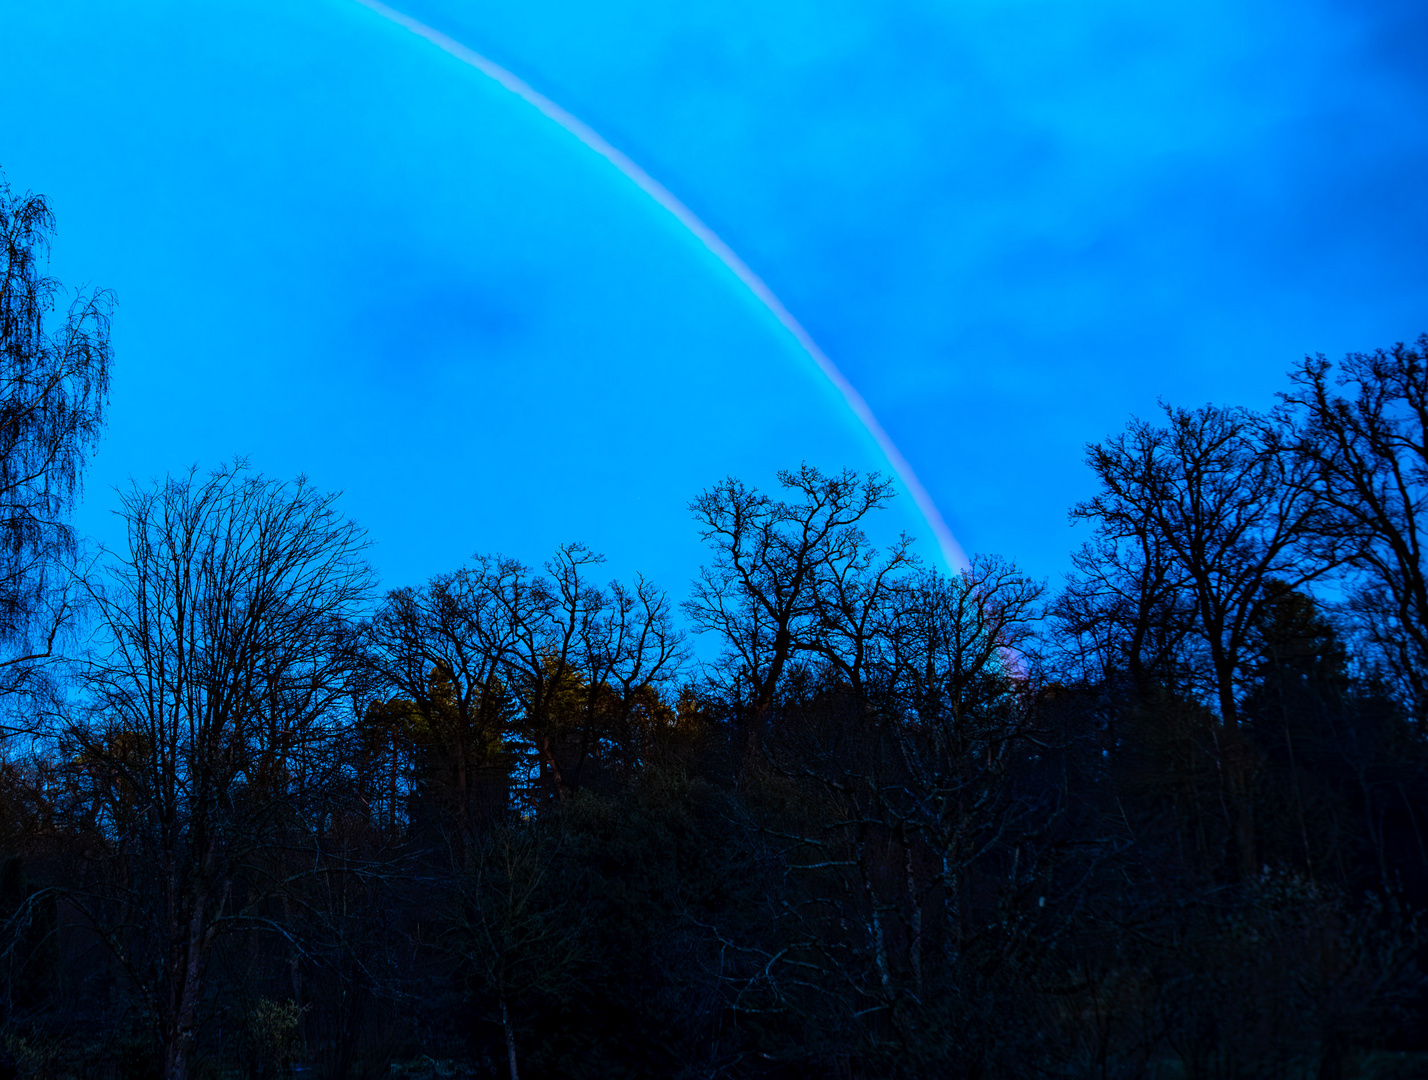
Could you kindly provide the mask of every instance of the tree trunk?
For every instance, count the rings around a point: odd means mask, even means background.
[[[169,1035],[165,1049],[163,1080],[187,1080],[190,1056],[195,1038],[195,1027],[203,975],[203,912],[207,897],[200,895],[194,899],[194,909],[187,928],[186,950],[182,964],[174,974],[181,980],[178,987],[170,989],[170,999],[175,1011],[167,1026]]]
[[[1216,663],[1222,734],[1222,765],[1225,785],[1232,816],[1232,827],[1236,851],[1236,866],[1241,881],[1250,881],[1259,871],[1253,800],[1253,775],[1255,767],[1251,748],[1240,726],[1233,682],[1234,667],[1227,660],[1219,659]]]
[[[510,1021],[505,998],[503,993],[499,1001],[502,1026],[507,1049],[510,1080],[518,1080],[518,1073],[516,1048],[513,1031]]]
[[[1237,857],[1236,864],[1241,881],[1250,881],[1259,871],[1253,801],[1253,777],[1254,767],[1249,746],[1239,729],[1223,731],[1225,785],[1233,819],[1232,825]]]
[[[923,992],[922,943],[922,912],[915,869],[913,850],[911,842],[904,835],[903,840],[908,897],[910,907],[909,934],[909,962],[913,978],[915,992],[920,1001]]]

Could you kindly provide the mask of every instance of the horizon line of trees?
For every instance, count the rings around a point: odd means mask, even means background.
[[[600,556],[572,542],[537,569],[498,555],[384,594],[364,558],[365,536],[327,494],[234,465],[133,488],[121,499],[128,543],[86,559],[65,517],[102,424],[111,363],[108,294],[83,293],[68,307],[41,268],[53,220],[43,199],[0,189],[0,924],[0,1080],[24,1077],[324,1077],[1345,1077],[1424,1067],[1428,944],[1428,584],[1421,547],[1428,496],[1428,338],[1332,363],[1315,356],[1292,370],[1276,410],[1171,406],[1086,450],[1097,492],[1070,512],[1093,530],[1059,593],[994,555],[947,574],[921,564],[907,537],[879,548],[866,527],[894,495],[888,479],[799,466],[764,493],[731,476],[690,503],[710,557],[679,613],[652,582],[600,582]],[[713,660],[693,663],[687,630],[718,644]]]

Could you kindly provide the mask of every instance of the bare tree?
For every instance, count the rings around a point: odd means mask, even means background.
[[[78,672],[89,706],[64,732],[72,753],[92,780],[103,812],[93,841],[108,865],[97,888],[74,900],[131,976],[157,1028],[166,1080],[183,1080],[189,1071],[210,952],[225,932],[263,928],[284,933],[262,905],[294,867],[281,853],[322,833],[305,800],[322,785],[337,714],[349,704],[360,656],[350,624],[366,604],[372,575],[360,558],[364,534],[334,509],[334,496],[264,479],[240,465],[203,478],[191,474],[124,497],[130,550],[108,556],[104,576],[88,584],[97,622],[92,647]]]
[[[776,795],[780,812],[765,819],[764,834],[790,881],[777,910],[784,938],[740,989],[750,1007],[844,1011],[838,1040],[863,1038],[891,1060],[965,1034],[946,1030],[961,985],[986,958],[969,961],[969,950],[1019,948],[989,941],[1003,930],[1005,913],[987,900],[998,888],[1012,904],[1045,875],[1034,834],[1044,825],[1043,792],[1030,798],[1013,781],[1013,773],[1032,747],[1036,677],[1022,668],[1045,590],[1005,559],[981,556],[953,576],[925,573],[898,583],[857,647],[843,640],[844,661],[797,665],[784,690],[766,753],[773,776],[754,780]],[[848,673],[853,656],[869,658],[862,694]],[[866,596],[887,583],[873,566],[858,592]]]
[[[434,577],[426,586],[391,591],[371,624],[371,659],[379,674],[381,691],[398,697],[370,706],[368,722],[381,722],[409,752],[422,744],[427,775],[422,797],[447,801],[447,822],[458,850],[469,852],[475,828],[495,810],[503,810],[510,765],[502,760],[502,745],[515,706],[505,682],[504,664],[519,632],[521,604],[513,611],[506,601],[509,590],[525,569],[511,560],[479,560],[477,568]],[[391,826],[396,824],[401,755],[394,750],[384,795]],[[499,795],[501,806],[494,808],[482,794]]]
[[[1088,449],[1088,461],[1101,483],[1101,493],[1072,509],[1073,518],[1095,521],[1101,537],[1112,542],[1131,538],[1148,556],[1136,564],[1147,581],[1135,591],[1153,597],[1169,588],[1183,589],[1193,600],[1192,630],[1208,653],[1207,692],[1227,728],[1236,725],[1242,681],[1258,658],[1252,647],[1254,630],[1264,608],[1279,592],[1297,589],[1330,571],[1338,560],[1317,543],[1323,535],[1323,501],[1307,459],[1281,444],[1266,419],[1244,410],[1207,406],[1193,411],[1166,407],[1166,427],[1133,420],[1125,433]]]
[[[850,469],[831,477],[806,464],[795,472],[779,472],[779,482],[793,501],[776,501],[731,476],[703,494],[691,505],[704,540],[714,548],[714,563],[704,568],[684,609],[697,631],[715,633],[725,647],[719,666],[729,698],[737,703],[740,744],[746,761],[759,751],[769,712],[790,662],[800,655],[837,654],[853,676],[861,673],[862,663],[846,646],[868,640],[859,619],[871,615],[890,574],[911,563],[905,537],[875,574],[868,576],[877,561],[858,523],[893,497],[891,482],[874,473],[862,480]]]
[[[105,291],[77,292],[59,321],[51,319],[63,293],[58,283],[42,272],[55,222],[45,198],[33,194],[15,196],[0,179],[0,649],[0,693],[22,689],[38,661],[53,655],[57,637],[73,607],[64,565],[75,552],[75,538],[65,519],[80,489],[82,466],[99,439],[109,384],[111,295]]]
[[[683,633],[674,628],[666,595],[640,577],[632,588],[613,581],[603,589],[587,583],[582,571],[604,560],[590,555],[582,546],[571,545],[561,549],[534,585],[540,608],[514,656],[513,681],[525,703],[523,723],[527,736],[540,750],[557,790],[563,793],[587,781],[596,770],[637,765],[648,746],[647,729],[663,711],[661,693],[677,675],[684,658]]]
[[[1351,547],[1354,564],[1362,574],[1353,586],[1350,610],[1356,615],[1387,674],[1391,675],[1420,727],[1428,726],[1428,566],[1425,562],[1425,543],[1428,539],[1428,333],[1411,348],[1400,343],[1391,349],[1347,355],[1335,379],[1332,365],[1322,355],[1306,359],[1291,375],[1293,389],[1284,395],[1284,418],[1298,437],[1297,447],[1311,461],[1329,511],[1328,526]]]
[[[1088,449],[1088,461],[1101,483],[1101,493],[1073,508],[1072,517],[1096,522],[1099,544],[1082,557],[1083,566],[1094,562],[1098,550],[1110,556],[1098,576],[1133,607],[1131,634],[1149,636],[1147,618],[1157,612],[1185,621],[1163,629],[1160,639],[1191,638],[1206,660],[1199,674],[1201,692],[1219,714],[1218,748],[1242,876],[1257,872],[1250,781],[1253,769],[1249,747],[1238,727],[1240,697],[1260,662],[1256,632],[1274,598],[1321,577],[1338,563],[1338,554],[1324,534],[1324,500],[1309,458],[1284,443],[1270,421],[1246,410],[1207,406],[1194,410],[1165,407],[1165,427],[1134,419],[1125,432]],[[1127,653],[1134,664],[1144,655],[1145,641],[1133,639]],[[1177,594],[1189,598],[1188,611],[1173,601]]]
[[[1172,560],[1157,531],[1147,521],[1143,527],[1118,535],[1101,535],[1072,554],[1074,573],[1050,610],[1058,630],[1051,643],[1062,678],[1111,688],[1128,679],[1139,704],[1148,703],[1164,693],[1193,693],[1194,672],[1199,666],[1193,631],[1193,609],[1187,598],[1182,569]]]
[[[408,701],[438,744],[455,786],[458,828],[469,834],[474,822],[468,792],[478,769],[490,769],[506,746],[501,768],[510,770],[522,755],[539,777],[539,797],[563,797],[601,769],[638,763],[645,728],[684,658],[683,635],[674,628],[666,595],[641,577],[630,587],[615,581],[603,588],[592,583],[590,571],[604,559],[575,542],[561,547],[540,574],[512,559],[478,556],[474,567],[436,578],[426,588],[393,591],[373,624],[374,660],[390,687]],[[432,692],[437,685],[444,688],[441,701]]]
[[[925,574],[904,594],[890,635],[897,693],[923,717],[938,717],[955,726],[1004,695],[1031,645],[1046,587],[1030,578],[1011,561],[998,556],[976,555],[966,568],[952,575]]]
[[[974,556],[966,569],[948,577],[925,575],[909,593],[897,623],[893,643],[895,699],[905,704],[901,722],[889,727],[902,774],[896,798],[884,799],[907,857],[907,902],[919,947],[924,936],[922,898],[936,891],[941,894],[943,923],[940,934],[945,960],[954,958],[963,936],[969,870],[997,844],[1008,840],[1026,807],[1018,804],[1005,779],[1031,734],[1032,701],[1037,683],[1035,673],[1022,668],[1039,619],[1045,588],[1003,557]],[[919,889],[915,883],[913,840],[920,844],[930,869]],[[914,955],[913,971],[920,971],[921,960]],[[1032,866],[1017,868],[1029,877]]]

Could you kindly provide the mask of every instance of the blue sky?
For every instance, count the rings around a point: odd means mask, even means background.
[[[412,0],[396,6],[501,63],[592,125],[688,204],[771,285],[862,393],[912,463],[967,551],[1001,551],[1054,580],[1079,536],[1066,525],[1066,506],[1090,492],[1080,450],[1165,399],[1269,405],[1283,371],[1303,352],[1373,348],[1427,330],[1428,14],[1411,3],[934,3],[852,0],[681,3]],[[12,185],[48,193],[60,218],[55,273],[116,288],[118,360],[110,435],[95,463],[81,525],[104,535],[111,485],[246,452],[260,468],[345,490],[348,510],[372,530],[374,559],[392,585],[452,567],[476,548],[538,560],[560,539],[583,538],[612,556],[612,571],[643,569],[679,593],[700,554],[683,504],[725,472],[765,482],[784,464],[878,467],[878,450],[779,327],[702,248],[608,166],[490,82],[348,0],[113,4],[0,0],[0,37],[8,41],[0,91],[13,106],[0,137],[0,163]],[[888,524],[926,532],[906,505]]]

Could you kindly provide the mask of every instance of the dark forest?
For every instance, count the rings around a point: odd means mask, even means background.
[[[44,274],[53,218],[44,198],[0,189],[0,1080],[23,1078],[867,1078],[1338,1078],[1428,1076],[1428,338],[1291,370],[1273,411],[1171,405],[1086,449],[1088,499],[1069,509],[1087,539],[1059,587],[1031,579],[1007,556],[977,556],[959,573],[939,572],[906,541],[870,541],[890,480],[794,464],[768,492],[729,477],[689,494],[708,560],[680,606],[651,581],[606,582],[598,554],[571,542],[538,568],[490,554],[413,587],[381,588],[365,559],[365,535],[327,492],[265,477],[242,461],[135,486],[118,498],[128,544],[97,550],[67,524],[108,406],[111,296],[68,292]]]

